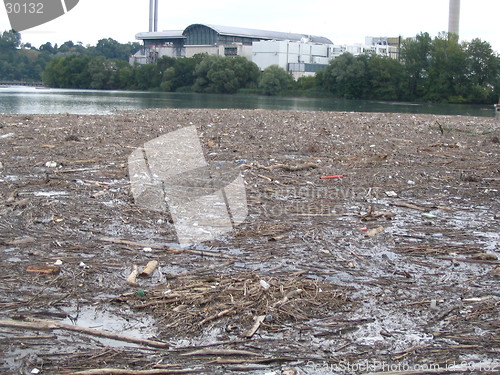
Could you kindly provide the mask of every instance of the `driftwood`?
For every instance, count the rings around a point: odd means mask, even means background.
[[[379,227],[374,228],[368,231],[365,236],[368,237],[372,237],[384,231],[384,227],[383,226],[379,226]]]
[[[248,330],[242,334],[242,337],[249,338],[251,338],[257,331],[260,327],[263,322],[264,322],[266,315],[262,315],[255,317],[255,322],[253,326]]]
[[[177,374],[181,374],[194,373],[200,371],[195,369],[161,369],[139,370],[122,369],[110,368],[104,368],[100,369],[95,369],[73,372],[72,375],[158,375]]]
[[[229,314],[237,310],[237,307],[231,307],[233,308],[226,309],[218,313],[204,319],[197,324],[200,326],[206,323],[224,316]]]
[[[363,221],[372,221],[376,220],[381,217],[386,219],[388,220],[392,219],[395,215],[394,213],[386,211],[376,212],[375,211],[374,206],[370,206],[370,207],[367,213],[363,215],[360,215],[360,219]]]
[[[162,245],[125,240],[111,237],[106,237],[104,236],[97,239],[101,241],[118,244],[122,244],[132,246],[155,249],[160,250],[165,250],[169,251],[173,253],[181,253],[185,252],[203,256],[223,258],[231,259],[233,258],[225,254],[211,252],[198,250],[188,249],[175,248]]]
[[[412,203],[401,201],[397,201],[399,202],[390,203],[395,206],[408,208],[417,210],[422,211],[429,211],[431,208],[420,206]]]
[[[98,237],[99,240],[104,242],[108,242],[117,244],[121,244],[140,247],[148,247],[154,249],[159,249],[163,250],[167,248],[166,246],[147,243],[138,242],[126,240],[110,237]]]
[[[24,329],[39,330],[56,330],[58,329],[71,331],[89,335],[127,342],[150,347],[161,348],[168,348],[169,344],[162,342],[138,338],[114,333],[109,331],[105,331],[53,321],[33,318],[28,318],[24,321],[14,320],[0,320],[0,326]]]
[[[258,356],[261,354],[245,350],[229,349],[215,349],[205,348],[207,349],[202,349],[189,352],[180,354],[182,356]]]
[[[127,280],[126,280],[128,285],[136,287],[138,284],[136,280],[139,273],[137,265],[133,265],[133,267],[132,271],[127,278]]]
[[[151,277],[151,276],[157,268],[159,264],[159,262],[155,260],[153,261],[148,262],[144,269],[139,273],[139,277]]]
[[[34,265],[30,265],[26,268],[26,272],[33,273],[45,274],[50,275],[54,275],[59,274],[61,270],[59,266],[53,265],[42,265],[38,266]]]
[[[269,166],[264,166],[259,163],[256,163],[256,165],[246,164],[241,165],[244,167],[257,169],[261,169],[271,171],[275,169],[282,169],[286,171],[298,171],[307,169],[316,168],[318,167],[318,165],[314,163],[307,163],[296,165],[288,165],[280,163],[271,165]]]

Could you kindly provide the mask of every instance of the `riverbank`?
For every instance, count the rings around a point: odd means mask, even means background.
[[[78,371],[112,367],[137,371],[148,370],[224,374],[294,373],[363,373],[388,369],[380,366],[438,366],[442,369],[464,362],[486,369],[498,360],[499,268],[500,121],[494,118],[403,114],[195,109],[148,109],[103,115],[0,115],[0,241],[3,270],[0,292],[2,373],[29,373],[36,367],[43,374],[72,374]],[[243,178],[248,206],[248,216],[234,231],[190,249],[179,248],[174,220],[168,212],[147,210],[135,204],[130,188],[128,158],[136,148],[157,137],[194,124],[207,162],[225,161],[237,166]],[[152,275],[127,281],[135,264],[140,270],[153,260],[159,265]],[[114,339],[99,336],[104,330],[122,334]],[[59,324],[77,325],[78,333]],[[24,329],[12,328],[18,322],[26,323]],[[129,337],[151,340],[138,342]]]

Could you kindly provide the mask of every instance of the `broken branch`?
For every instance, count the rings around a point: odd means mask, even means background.
[[[94,336],[112,339],[114,340],[132,343],[145,346],[160,348],[168,348],[169,344],[162,342],[144,339],[113,333],[109,331],[98,330],[91,328],[83,327],[54,321],[32,318],[28,318],[24,321],[8,320],[0,320],[0,326],[24,329],[41,330],[54,330],[58,329],[71,331]]]

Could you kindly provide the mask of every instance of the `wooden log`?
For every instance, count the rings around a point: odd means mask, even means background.
[[[158,375],[177,374],[181,374],[196,373],[200,371],[196,369],[160,369],[138,370],[123,369],[111,368],[102,368],[100,369],[93,369],[75,372],[72,372],[72,375]]]
[[[32,318],[26,318],[28,319],[23,321],[17,320],[0,320],[0,326],[2,326],[22,329],[41,330],[54,330],[58,329],[71,331],[89,335],[111,339],[119,341],[127,342],[150,347],[161,348],[168,348],[169,344],[167,343],[156,341],[117,334],[109,331],[99,330],[54,321]]]
[[[145,268],[140,272],[138,276],[141,277],[151,277],[154,272],[157,268],[159,264],[159,262],[155,260],[148,262]]]
[[[128,279],[126,281],[128,285],[133,286],[135,287],[139,285],[136,280],[139,273],[137,265],[133,265],[133,267],[132,271],[127,278]]]

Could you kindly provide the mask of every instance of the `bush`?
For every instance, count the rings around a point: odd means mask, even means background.
[[[286,90],[291,87],[294,81],[292,77],[282,68],[276,65],[273,65],[266,68],[262,73],[261,77],[259,81],[259,87],[265,95],[276,95]]]

